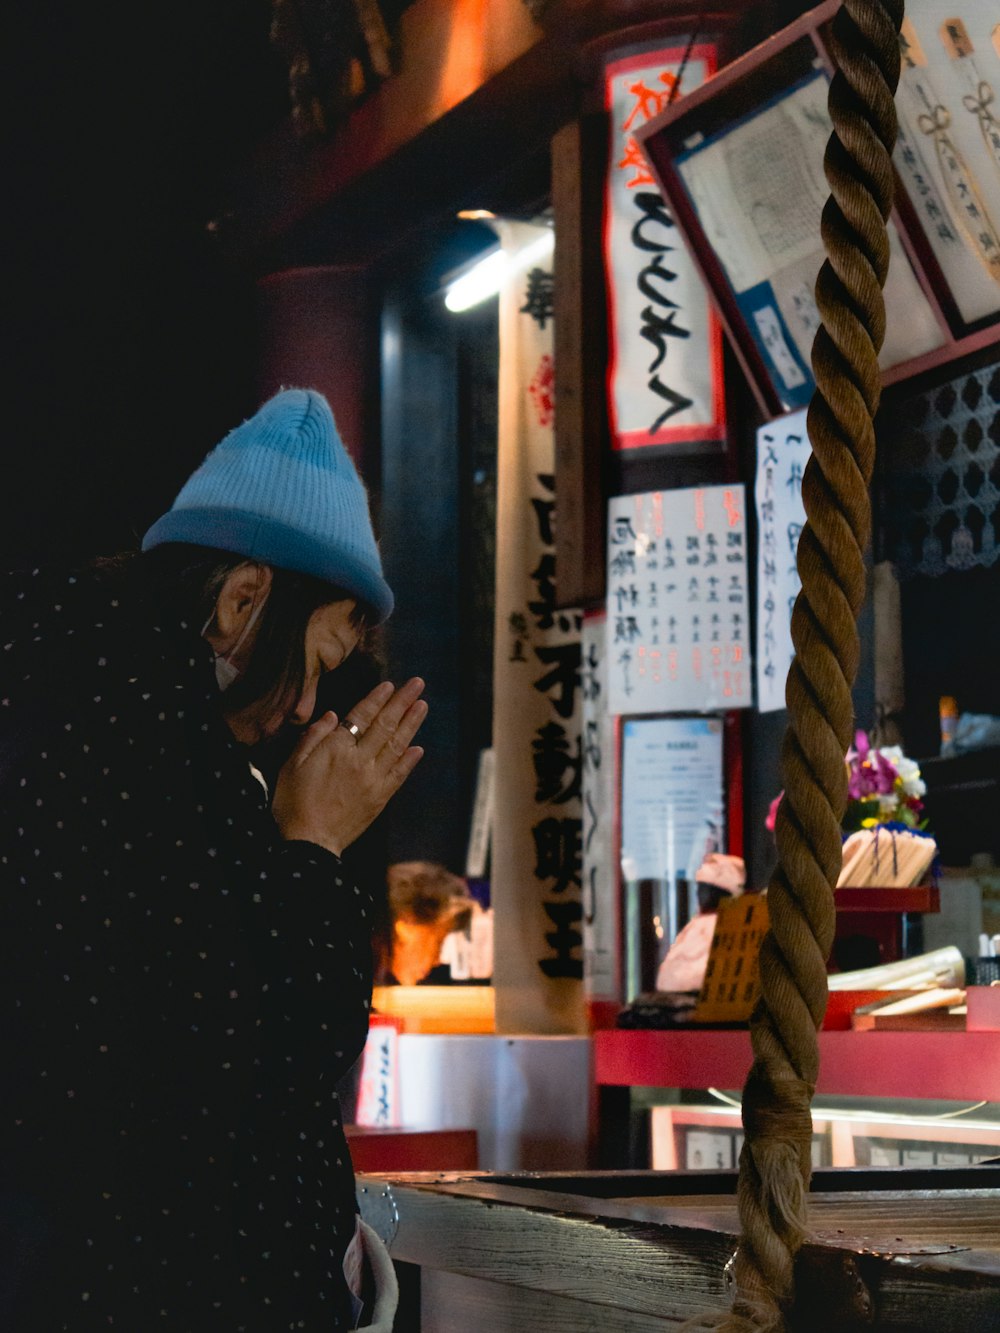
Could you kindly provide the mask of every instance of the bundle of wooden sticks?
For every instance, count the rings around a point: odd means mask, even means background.
[[[837,887],[910,887],[925,882],[937,852],[937,844],[933,838],[913,832],[876,826],[853,833],[844,842],[842,868]]]

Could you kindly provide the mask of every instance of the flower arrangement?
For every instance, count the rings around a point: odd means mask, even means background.
[[[905,756],[899,746],[876,747],[866,733],[859,730],[845,760],[848,780],[848,799],[842,826],[844,850],[838,886],[885,888],[904,887],[925,882],[928,875],[936,882],[940,869],[935,838],[927,831],[922,798],[927,791],[917,763]],[[765,824],[774,833],[778,809],[783,798],[783,791],[772,801]]]
[[[853,747],[846,757],[848,772],[848,802],[843,825],[845,833],[891,824],[921,831],[927,823],[922,818],[924,808],[922,798],[927,791],[917,763],[905,756],[899,746],[875,747],[865,731],[857,731]]]
[[[925,829],[922,798],[927,790],[916,762],[906,757],[899,746],[875,747],[866,732],[858,730],[855,737],[854,745],[846,757],[848,777],[848,801],[843,823],[844,834],[887,825],[921,831]],[[771,803],[765,825],[772,833],[783,791]]]

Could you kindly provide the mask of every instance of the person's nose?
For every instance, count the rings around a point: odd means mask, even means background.
[[[317,682],[314,678],[307,682],[291,715],[291,721],[296,725],[303,726],[309,723],[315,710],[316,704]]]

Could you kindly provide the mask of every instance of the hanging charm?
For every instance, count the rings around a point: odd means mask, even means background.
[[[963,104],[968,111],[977,116],[986,147],[1000,174],[1000,125],[993,112],[995,97],[994,91],[984,79],[979,83],[975,93],[966,95],[963,99]]]
[[[949,57],[957,63],[966,62],[970,92],[963,97],[963,107],[977,118],[987,152],[1000,173],[1000,126],[993,109],[996,94],[987,79],[981,74],[975,60],[975,49],[962,19],[947,19],[941,30],[942,42]]]
[[[972,251],[982,263],[990,277],[1000,283],[1000,233],[992,221],[974,178],[950,134],[951,116],[944,104],[932,101],[925,88],[921,87],[920,92],[928,108],[927,113],[919,116],[919,129],[932,139],[946,190],[946,200],[953,218],[966,237]]]

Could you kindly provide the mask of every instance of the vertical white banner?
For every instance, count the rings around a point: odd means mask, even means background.
[[[610,712],[618,714],[720,711],[750,706],[752,692],[746,547],[746,499],[743,485],[736,483],[614,497],[609,503],[607,563],[607,640]]]
[[[486,875],[493,816],[493,786],[495,763],[495,756],[491,747],[480,751],[469,841],[467,851],[465,871],[466,879],[481,879]]]
[[[764,425],[757,431],[757,460],[755,492],[758,527],[757,628],[757,675],[758,707],[762,713],[785,708],[785,684],[793,654],[790,626],[792,608],[801,585],[796,565],[797,544],[806,518],[802,496],[802,476],[811,451],[806,425],[805,409]]]
[[[502,223],[498,229],[511,262],[500,298],[500,352],[493,750],[495,755],[491,898],[494,909],[496,1013],[499,1032],[562,1033],[586,1030],[583,996],[580,639],[580,612],[556,609],[555,566],[554,388],[551,257],[520,266],[516,256],[535,244],[545,229],[523,223]]]
[[[608,389],[612,442],[617,449],[726,440],[722,360],[722,335],[704,285],[674,223],[637,140],[636,131],[666,106],[674,93],[686,52],[681,45],[613,60],[605,68],[605,100],[610,119],[610,152],[605,196],[604,251],[608,295],[610,351]],[[715,70],[715,47],[701,44],[688,51],[681,90],[690,92]]]
[[[606,705],[607,688],[605,616],[602,612],[585,615],[582,634],[583,814],[583,885],[584,987],[587,1001],[617,1001],[621,999],[617,860],[615,847],[616,775],[615,722]]]

